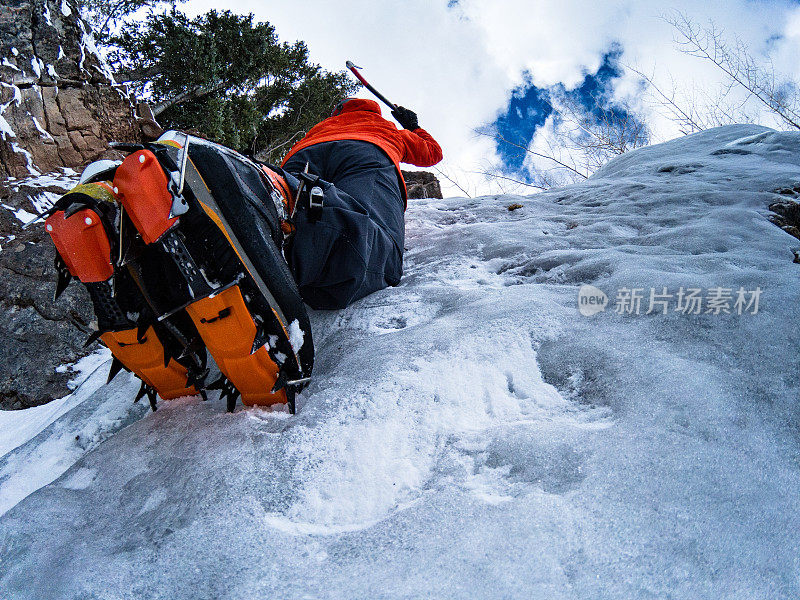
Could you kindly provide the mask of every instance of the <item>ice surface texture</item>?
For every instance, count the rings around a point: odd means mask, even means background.
[[[136,387],[125,375],[91,395],[0,460],[1,482],[57,452],[75,462],[61,477],[26,497],[0,518],[0,596],[18,598],[795,598],[800,596],[800,476],[798,469],[798,268],[791,257],[799,242],[767,221],[766,210],[777,189],[800,183],[800,134],[731,125],[629,153],[609,163],[587,182],[533,196],[414,201],[407,212],[406,274],[399,288],[383,290],[342,311],[313,314],[318,360],[312,385],[298,398],[299,415],[250,409],[226,415],[223,402],[186,399],[170,403],[110,435],[141,412],[122,417],[114,399]],[[577,288],[586,282],[614,297],[618,288],[761,288],[759,314],[616,314],[612,307],[588,319],[577,312]],[[108,438],[84,452],[51,440],[80,427]]]

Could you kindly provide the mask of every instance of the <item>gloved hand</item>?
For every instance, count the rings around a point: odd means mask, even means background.
[[[392,111],[392,115],[403,128],[409,130],[413,130],[419,128],[417,113],[401,106],[398,106],[396,110]]]

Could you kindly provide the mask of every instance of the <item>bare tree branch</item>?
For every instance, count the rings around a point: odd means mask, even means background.
[[[469,173],[482,175],[488,178],[509,181],[516,184],[537,189],[544,190],[550,189],[550,186],[539,185],[522,181],[491,171],[469,171]]]
[[[489,133],[475,128],[475,133],[491,138],[521,149],[527,153],[552,161],[564,168],[585,179],[588,177],[588,176],[552,156],[550,156],[533,151],[519,144],[510,141],[498,134]]]
[[[724,39],[723,34],[713,23],[706,27],[699,27],[682,12],[664,19],[676,29],[676,41],[680,50],[688,55],[700,58],[713,64],[726,75],[729,81],[728,89],[722,94],[723,99],[735,86],[747,93],[737,109],[720,111],[727,118],[735,119],[745,113],[743,108],[748,100],[752,99],[764,106],[786,124],[795,129],[800,129],[800,96],[797,83],[790,80],[779,81],[771,61],[761,64],[755,59],[744,42],[738,39],[731,44]]]
[[[434,166],[433,168],[439,175],[443,177],[465,194],[467,198],[472,198],[472,195],[463,187],[455,180],[448,175],[438,167]]]

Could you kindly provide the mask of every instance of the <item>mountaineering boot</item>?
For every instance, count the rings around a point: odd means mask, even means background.
[[[140,269],[136,281],[147,297],[156,298],[158,321],[181,314],[187,316],[224,376],[224,382],[211,385],[206,389],[222,389],[231,411],[238,394],[245,405],[287,403],[294,412],[294,395],[308,383],[313,364],[313,346],[308,316],[281,250],[285,235],[291,235],[289,188],[277,173],[224,147],[177,132],[168,132],[156,142],[134,150],[116,170],[113,182],[124,211],[138,234],[139,253],[152,255],[152,259]]]
[[[127,270],[115,266],[115,257],[119,247],[119,227],[122,220],[113,186],[107,181],[91,181],[79,185],[59,199],[44,224],[57,249],[56,264],[59,278],[55,295],[60,295],[73,276],[81,281],[89,293],[97,320],[98,331],[90,337],[89,343],[99,338],[111,351],[114,359],[109,380],[122,368],[131,371],[160,396],[165,399],[198,394],[198,389],[188,380],[194,365],[188,360],[184,365],[176,358],[181,352],[181,344],[174,340],[170,331],[154,319],[151,311]],[[154,397],[150,403],[155,410]]]

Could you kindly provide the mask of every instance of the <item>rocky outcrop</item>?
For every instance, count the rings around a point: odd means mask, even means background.
[[[22,408],[44,403],[69,393],[67,383],[71,374],[56,369],[61,365],[72,363],[98,347],[84,348],[83,344],[90,332],[90,322],[93,318],[89,297],[81,285],[71,284],[57,302],[53,302],[55,270],[53,264],[55,249],[40,223],[24,229],[18,216],[26,220],[32,218],[30,211],[32,201],[45,206],[76,183],[73,177],[39,178],[10,181],[2,203],[6,210],[0,210],[0,307],[3,316],[0,320],[0,408]],[[8,208],[15,208],[17,216]]]
[[[403,171],[402,173],[405,180],[409,200],[410,199],[439,198],[443,198],[440,183],[433,173],[422,171]]]
[[[138,141],[131,103],[124,88],[114,85],[112,75],[99,56],[91,38],[70,0],[0,0],[0,204],[0,306],[4,314],[0,322],[0,408],[21,408],[46,402],[70,392],[66,384],[71,375],[56,368],[73,362],[97,348],[85,349],[83,343],[89,333],[92,314],[89,298],[82,286],[72,284],[57,302],[53,302],[54,248],[40,223],[23,230],[22,222],[49,208],[55,199],[76,184],[76,177],[64,176],[93,160],[115,154],[108,149],[108,140]],[[56,176],[37,176],[41,173],[56,172]]]
[[[794,186],[775,190],[774,193],[780,196],[782,200],[770,204],[769,208],[772,214],[769,217],[772,222],[794,237],[800,239],[800,183]],[[794,263],[800,263],[800,252],[794,250]]]
[[[69,0],[2,0],[0,7],[0,178],[49,172],[59,167],[77,168],[92,160],[109,155],[108,140],[136,141],[138,133],[134,123],[131,101],[124,88],[113,84],[113,76],[99,56],[87,29]]]

